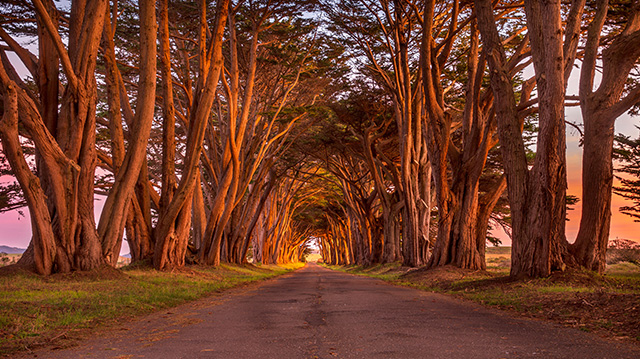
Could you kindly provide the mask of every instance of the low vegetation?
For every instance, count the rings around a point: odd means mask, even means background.
[[[246,283],[276,276],[300,267],[302,263],[283,266],[223,265],[219,267],[193,266],[171,272],[162,272],[140,267],[136,268],[126,267],[122,270],[110,268],[95,271],[53,275],[46,277],[38,276],[28,273],[15,273],[0,275],[0,356],[45,345],[66,346],[95,329],[137,316],[177,305]]]
[[[509,278],[510,248],[488,248],[487,255],[487,271],[464,270],[451,266],[446,266],[427,270],[404,267],[397,263],[369,267],[353,266],[326,266],[329,268],[383,279],[392,283],[450,295],[514,313],[522,316],[548,320],[588,332],[593,332],[607,338],[640,344],[640,266],[632,262],[618,261],[608,266],[605,274],[600,275],[590,271],[573,271],[561,273],[555,273],[549,277],[527,280],[516,280]],[[634,259],[640,255],[640,251],[624,253]],[[617,256],[616,251],[611,251],[611,256]]]
[[[9,265],[17,263],[21,256],[21,254],[9,254],[4,252],[0,252],[0,267]]]

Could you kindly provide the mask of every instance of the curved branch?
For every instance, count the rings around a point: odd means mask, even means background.
[[[72,91],[75,93],[79,90],[79,84],[78,79],[74,71],[69,55],[55,26],[52,21],[41,0],[33,0],[36,11],[41,18],[48,33],[49,33],[61,60],[62,65],[70,85]]]

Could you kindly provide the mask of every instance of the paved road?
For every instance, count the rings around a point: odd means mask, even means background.
[[[72,349],[37,352],[38,358],[352,358],[640,358],[639,349],[603,340],[590,334],[537,321],[517,319],[505,314],[441,295],[389,285],[381,281],[332,271],[311,264],[304,268],[282,277],[147,317],[112,331]]]

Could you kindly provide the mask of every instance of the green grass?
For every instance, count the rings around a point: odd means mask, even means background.
[[[217,268],[209,267],[192,267],[175,272],[160,272],[146,268],[125,269],[121,272],[107,276],[57,275],[46,277],[24,274],[0,276],[0,354],[8,354],[21,349],[48,343],[53,338],[64,336],[69,337],[80,330],[114,322],[166,308],[172,307],[220,291],[249,282],[270,278],[300,267],[302,265],[272,266],[242,266],[224,265]]]
[[[535,288],[538,292],[543,293],[586,293],[584,292],[590,293],[594,292],[594,288],[579,287],[569,286],[556,286],[550,285],[552,286],[544,286]]]
[[[517,310],[521,310],[521,299],[522,297],[520,293],[514,293],[514,295],[509,296],[505,296],[503,292],[497,291],[481,291],[479,292],[472,292],[466,295],[466,298],[489,306],[511,307]]]

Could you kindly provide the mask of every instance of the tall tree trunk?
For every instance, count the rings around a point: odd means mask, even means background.
[[[206,212],[203,193],[202,188],[202,176],[200,175],[197,177],[193,201],[192,217],[193,227],[192,240],[193,238],[193,244],[196,251],[200,249],[203,243],[203,239],[206,226]]]
[[[438,208],[438,231],[435,245],[428,265],[432,267],[452,264],[462,268],[481,269],[485,268],[484,251],[478,251],[479,243],[484,246],[485,239],[477,236],[478,225],[479,183],[489,149],[494,146],[491,116],[481,113],[480,91],[483,71],[478,71],[479,40],[475,23],[472,23],[469,50],[465,109],[462,115],[462,134],[460,150],[452,139],[452,115],[446,110],[441,82],[441,69],[447,61],[455,36],[450,35],[440,44],[436,44],[432,37],[435,1],[427,1],[425,5],[425,22],[423,26],[421,63],[430,137],[429,150],[433,170]],[[456,0],[453,4],[449,24],[449,32],[454,33],[458,25],[459,4]],[[437,47],[443,48],[438,54]]]
[[[100,41],[107,1],[77,2],[72,3],[69,25],[69,49],[65,48],[57,28],[55,12],[49,1],[47,7],[39,0],[33,0],[38,22],[42,30],[43,41],[48,42],[55,48],[68,82],[59,107],[51,96],[45,95],[40,99],[47,99],[47,103],[40,108],[34,104],[32,98],[23,91],[17,91],[18,117],[33,140],[39,157],[39,165],[48,169],[41,173],[46,194],[46,201],[50,219],[46,220],[41,214],[42,208],[33,208],[41,199],[32,201],[29,210],[35,218],[37,230],[34,230],[32,255],[23,256],[19,264],[35,269],[38,273],[64,272],[97,268],[104,263],[93,216],[93,186],[96,161],[95,142],[95,120],[96,86],[94,73],[98,46]],[[28,169],[21,166],[18,159],[14,172],[25,192],[31,191],[33,196],[40,196],[40,190],[26,189],[27,186],[41,186],[30,180],[28,173],[16,173]],[[3,86],[8,89],[16,85],[8,76],[2,76]],[[58,109],[55,132],[51,132],[46,126],[53,128],[53,108]],[[54,245],[42,243],[47,241],[51,232],[54,236]],[[51,87],[43,82],[44,78],[40,78],[40,89]],[[80,33],[84,34],[80,40],[76,35]],[[42,109],[50,109],[45,114]]]
[[[31,171],[25,159],[19,139],[18,128],[18,115],[19,111],[17,85],[10,80],[3,67],[0,67],[0,78],[2,82],[2,95],[4,103],[3,114],[0,124],[0,137],[3,147],[3,151],[23,190],[26,202],[29,207],[33,237],[25,256],[25,260],[20,259],[19,264],[26,266],[32,266],[37,273],[45,275],[52,273],[56,256],[56,243],[55,234],[51,225],[51,219],[46,202],[46,197],[39,180]]]
[[[150,259],[153,257],[153,253],[154,247],[150,224],[145,219],[144,211],[140,204],[140,199],[135,195],[131,200],[130,208],[128,211],[128,216],[126,226],[126,231],[127,241],[130,249],[131,261],[133,263]]]
[[[136,111],[134,122],[129,130],[129,138],[128,149],[121,166],[115,175],[115,180],[101,213],[98,229],[98,233],[101,239],[103,253],[106,261],[113,265],[117,263],[123,232],[127,219],[127,212],[134,189],[140,176],[142,166],[146,164],[146,151],[154,115],[156,87],[156,29],[155,0],[141,0],[139,16],[141,20],[140,29],[140,55],[141,71],[139,77]]]
[[[525,1],[525,9],[532,48],[533,65],[536,71],[536,80],[539,102],[539,127],[536,157],[528,181],[528,209],[524,223],[525,227],[513,233],[512,261],[511,276],[547,276],[554,270],[564,270],[565,265],[563,259],[566,253],[565,223],[566,217],[566,141],[564,115],[564,97],[565,93],[564,64],[561,5],[560,0],[552,0],[541,3],[534,1]]]
[[[400,244],[399,225],[399,220],[398,216],[401,211],[402,201],[389,208],[385,207],[383,209],[383,226],[384,248],[382,263],[390,263],[394,262],[398,259],[397,256],[398,248]]]
[[[640,87],[629,88],[623,96],[630,71],[637,66],[637,61],[640,56],[640,4],[636,4],[628,10],[630,15],[621,33],[615,35],[609,45],[602,52],[602,65],[603,77],[598,87],[594,92],[594,80],[602,31],[609,7],[608,0],[598,0],[596,14],[589,27],[580,81],[580,98],[584,127],[584,134],[582,172],[582,213],[578,235],[575,242],[570,248],[578,264],[588,269],[603,273],[606,266],[606,253],[610,230],[611,214],[611,199],[613,180],[612,151],[615,120],[632,106],[640,101]]]
[[[212,31],[212,42],[206,54],[201,53],[201,64],[207,63],[209,65],[202,67],[196,93],[197,98],[192,105],[191,115],[187,137],[186,152],[182,177],[171,201],[159,218],[155,233],[154,267],[161,269],[171,267],[172,263],[180,263],[180,260],[172,257],[182,252],[173,248],[185,248],[189,237],[176,237],[174,229],[179,216],[185,218],[188,211],[190,218],[191,205],[197,177],[200,175],[198,170],[206,128],[214,100],[221,71],[223,66],[222,51],[222,43],[224,30],[228,14],[229,0],[222,0],[217,3],[215,21]],[[201,33],[206,33],[206,21],[201,26]],[[170,244],[174,241],[178,241],[177,247]],[[207,46],[201,42],[200,46]],[[207,4],[203,0],[201,4]]]
[[[600,121],[589,117],[593,115],[598,116],[598,113],[584,112],[583,119],[585,126],[583,147],[582,176],[582,211],[579,230],[576,241],[572,247],[572,252],[581,266],[602,273],[606,268],[606,248],[608,243],[611,217],[611,200],[613,180],[612,155],[614,132],[613,121]]]
[[[563,256],[566,252],[565,227],[566,162],[565,155],[564,97],[565,85],[565,66],[559,1],[525,1],[525,7],[539,97],[539,115],[540,127],[537,140],[537,153],[533,167],[529,171],[516,105],[514,91],[511,83],[504,50],[496,28],[491,1],[475,0],[479,28],[486,50],[491,71],[491,84],[495,97],[495,105],[498,122],[498,132],[508,186],[509,199],[512,216],[513,238],[511,275],[515,277],[527,276],[532,277],[548,276],[552,271],[564,269]]]

